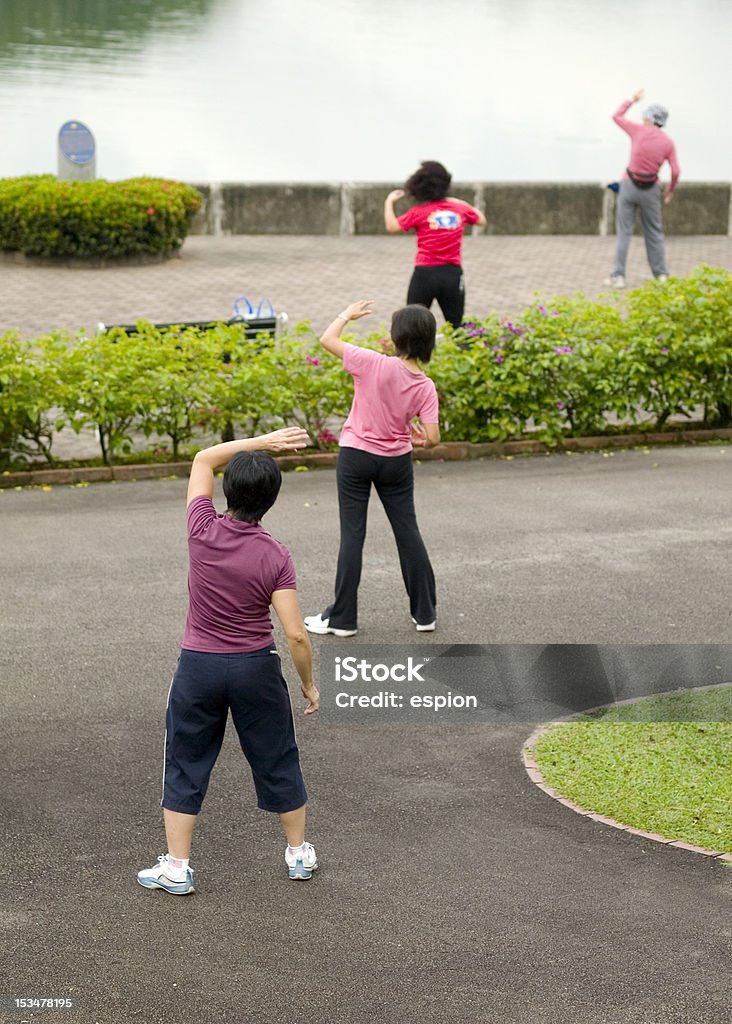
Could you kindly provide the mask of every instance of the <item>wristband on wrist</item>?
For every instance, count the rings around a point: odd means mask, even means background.
[[[341,319],[345,321],[345,322],[349,322],[350,318],[343,313],[341,313],[336,316],[336,319]]]

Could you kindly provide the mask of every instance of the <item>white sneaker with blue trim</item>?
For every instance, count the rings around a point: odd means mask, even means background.
[[[189,894],[194,892],[192,869],[187,868],[182,872],[170,865],[168,853],[158,857],[157,866],[137,872],[137,882],[145,888],[156,889],[162,889],[172,894],[181,895]]]
[[[287,865],[289,878],[296,880],[306,880],[311,878],[313,873],[320,865],[313,845],[306,842],[300,847],[294,849],[288,846],[285,852],[285,861]]]

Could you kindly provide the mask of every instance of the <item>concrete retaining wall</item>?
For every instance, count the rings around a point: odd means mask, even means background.
[[[383,199],[398,183],[214,183],[194,185],[204,194],[204,203],[192,226],[191,234],[230,235],[384,235]],[[498,235],[601,235],[614,233],[615,194],[602,183],[456,183],[450,193],[466,200],[485,212],[488,222],[484,233]],[[732,231],[732,186],[728,183],[680,182],[672,203],[664,209],[665,230],[668,235],[729,235]],[[408,208],[404,199],[397,206],[397,214]],[[474,232],[483,233],[483,229],[473,228]]]

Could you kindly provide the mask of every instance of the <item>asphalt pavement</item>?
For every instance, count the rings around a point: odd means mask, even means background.
[[[0,674],[3,684],[2,859],[6,881],[0,906],[5,966],[0,994],[77,998],[79,1010],[7,1018],[90,1023],[416,1024],[432,1020],[468,1024],[721,1024],[729,1019],[732,873],[718,861],[626,834],[572,813],[534,787],[521,764],[520,751],[533,726],[525,722],[341,724],[303,716],[291,665],[282,653],[298,716],[298,735],[311,802],[309,834],[323,867],[308,884],[287,880],[278,822],[255,808],[252,782],[231,731],[213,776],[194,845],[197,893],[184,899],[141,889],[134,877],[164,849],[159,803],[165,702],[187,602],[183,479],[0,491],[2,565]],[[417,511],[438,579],[439,630],[419,637],[423,643],[723,643],[730,642],[732,451],[721,445],[417,465]],[[313,470],[286,474],[280,499],[264,523],[294,551],[304,612],[320,611],[331,592],[338,532],[334,473]],[[415,641],[387,520],[376,504],[370,514],[358,635],[352,645]],[[314,638],[317,659],[332,638]]]

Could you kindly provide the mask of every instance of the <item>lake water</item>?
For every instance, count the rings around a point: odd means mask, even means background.
[[[73,118],[88,124],[96,137],[98,176],[116,178],[146,173],[196,181],[401,181],[424,158],[443,160],[457,180],[612,180],[625,167],[628,139],[609,119],[619,102],[642,86],[649,102],[661,102],[670,109],[668,132],[676,142],[683,177],[691,181],[732,179],[730,0],[321,0],[0,0],[0,114],[4,128],[0,176],[56,171],[56,140],[60,125]]]

